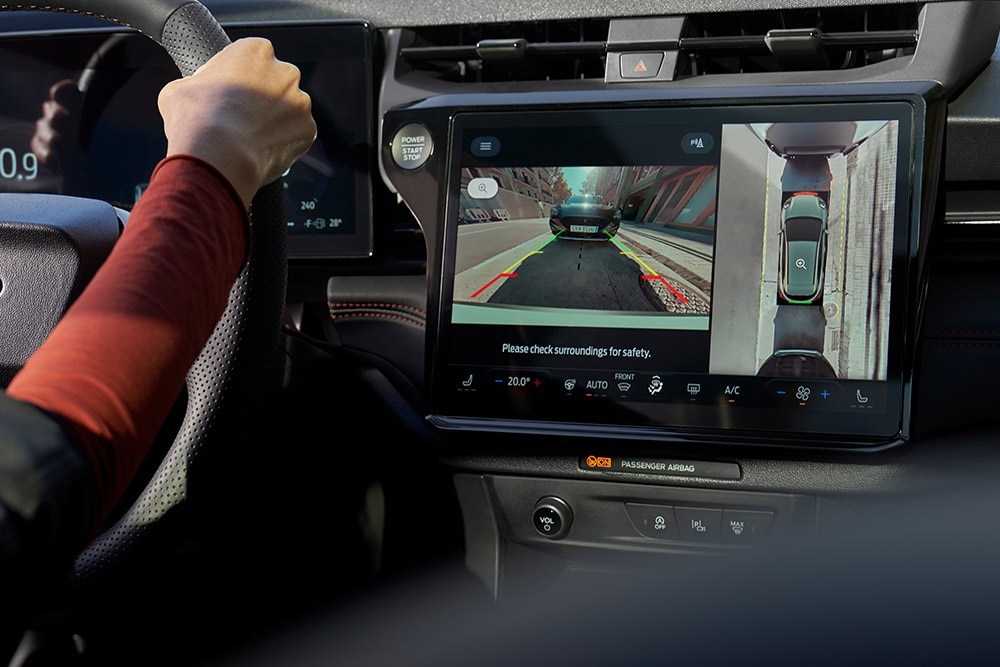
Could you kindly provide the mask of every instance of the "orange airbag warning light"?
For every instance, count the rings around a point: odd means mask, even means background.
[[[607,469],[612,467],[612,459],[609,457],[602,457],[591,455],[586,458],[586,465],[590,468],[603,468]]]

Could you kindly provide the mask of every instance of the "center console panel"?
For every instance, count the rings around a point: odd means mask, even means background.
[[[382,174],[419,221],[428,245],[428,304],[424,417],[444,458],[456,467],[455,483],[464,517],[469,566],[499,597],[528,587],[540,571],[548,584],[600,564],[641,562],[650,557],[735,553],[793,536],[813,535],[840,517],[840,500],[921,486],[891,456],[913,442],[914,398],[930,233],[939,189],[947,100],[972,73],[956,60],[921,48],[899,61],[833,73],[815,71],[643,79],[621,73],[645,63],[643,50],[629,42],[657,20],[610,23],[616,51],[607,55],[605,80],[447,85],[419,81],[388,55],[379,150]],[[762,480],[754,462],[780,456],[778,479]],[[926,19],[922,30],[939,31],[948,21]],[[982,53],[996,41],[984,35]]]

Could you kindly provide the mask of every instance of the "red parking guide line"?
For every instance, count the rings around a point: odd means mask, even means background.
[[[664,284],[681,302],[686,304],[690,301],[685,297],[676,289],[661,276],[651,276],[643,275],[642,278],[646,280],[658,280]]]
[[[501,273],[486,284],[473,294],[472,294],[470,298],[474,299],[487,289],[493,284],[502,278],[515,278],[519,275],[515,273]]]

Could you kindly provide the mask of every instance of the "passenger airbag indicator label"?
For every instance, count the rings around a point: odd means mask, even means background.
[[[587,470],[596,470],[610,472],[652,474],[732,480],[740,479],[741,471],[738,464],[717,462],[689,461],[632,457],[610,457],[594,455],[581,456],[580,467]]]

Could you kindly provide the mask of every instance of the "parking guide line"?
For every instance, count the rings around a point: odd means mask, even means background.
[[[498,281],[502,279],[515,278],[519,275],[515,272],[519,266],[530,257],[537,254],[543,254],[543,248],[554,241],[558,238],[557,234],[526,254],[488,282],[469,297],[473,300]]]
[[[629,256],[651,275],[641,275],[642,280],[658,280],[684,304],[690,303],[688,299],[665,279],[654,270],[632,251],[623,245],[615,238],[608,234],[609,238],[622,253]]]
[[[848,187],[846,168],[842,187],[840,224],[839,235],[839,248],[837,256],[836,288],[842,292],[844,288],[843,282],[844,272],[844,263],[846,256],[847,197]],[[839,311],[836,316],[839,318]]]
[[[771,159],[767,160],[764,199],[763,237],[761,247],[761,274],[758,321],[763,321],[765,290],[767,249],[768,229],[769,207],[770,198],[769,194],[771,185],[770,173],[771,169]]]
[[[469,297],[473,300],[499,280],[503,278],[516,278],[518,274],[514,273],[505,272],[498,275],[491,280]]]
[[[689,303],[689,300],[685,297],[667,281],[662,276],[656,275],[644,275],[640,277],[644,280],[656,280],[660,282],[678,298],[681,302],[685,304]]]

